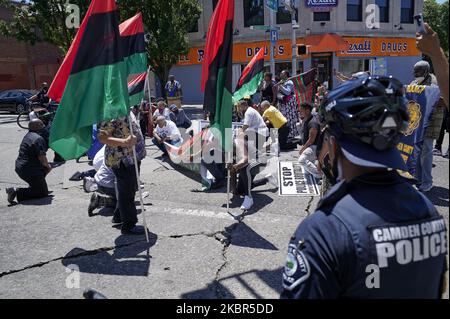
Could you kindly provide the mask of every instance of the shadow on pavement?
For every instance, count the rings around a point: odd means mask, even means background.
[[[157,242],[157,234],[149,233],[150,244],[145,241],[145,236],[127,236],[121,235],[115,241],[116,248],[112,252],[99,250],[93,251],[87,251],[81,248],[75,248],[65,255],[61,263],[68,268],[71,265],[76,265],[82,273],[102,274],[107,275],[132,276],[142,276],[147,277],[149,272],[150,260],[149,249]],[[134,242],[140,239],[144,240],[139,242]]]
[[[49,195],[51,196],[44,197],[44,198],[28,200],[26,201],[20,202],[20,205],[29,206],[42,206],[51,205],[53,200],[54,195]]]
[[[432,202],[434,205],[444,207],[449,207],[449,189],[448,189],[441,187],[436,186],[429,192],[425,194]]]
[[[225,277],[210,283],[203,289],[190,292],[181,295],[180,298],[193,299],[217,299],[215,298],[233,299],[238,298],[225,286],[226,282],[237,281],[241,287],[245,289],[251,296],[250,298],[262,299],[265,296],[261,296],[248,282],[245,277],[247,275],[253,275],[258,277],[263,282],[277,292],[281,294],[282,288],[281,281],[283,268],[279,268],[274,270],[252,270]]]
[[[243,221],[237,225],[239,226],[232,225],[225,228],[225,231],[229,233],[232,231],[233,233],[232,239],[230,244],[235,246],[252,248],[268,250],[277,250],[279,249],[270,242],[260,235],[247,225]],[[233,230],[234,226],[236,228]]]

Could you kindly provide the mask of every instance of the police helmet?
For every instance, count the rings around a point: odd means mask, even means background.
[[[326,124],[331,134],[337,137],[346,156],[349,160],[359,165],[373,167],[387,167],[399,169],[404,169],[404,162],[396,148],[402,134],[408,128],[409,118],[403,84],[393,77],[377,76],[373,77],[366,74],[362,74],[348,81],[329,93],[319,109],[319,114],[322,122]]]

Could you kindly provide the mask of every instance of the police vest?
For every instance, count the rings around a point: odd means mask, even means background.
[[[333,215],[341,221],[352,235],[357,257],[356,273],[351,283],[346,287],[342,297],[357,298],[385,298],[389,299],[406,298],[420,298],[431,299],[440,298],[443,275],[445,271],[445,258],[447,251],[446,226],[444,220],[425,196],[416,191],[405,194],[396,193],[395,187],[386,192],[386,198],[374,197],[363,189],[353,189],[347,184],[341,184],[318,206],[320,210]],[[402,195],[422,204],[415,208],[421,218],[406,220],[398,219],[392,222],[381,213],[369,210],[373,207],[385,207],[394,200]],[[397,211],[392,214],[402,216],[402,211]],[[410,204],[406,200],[405,207]],[[397,187],[399,191],[405,188]],[[413,207],[408,207],[410,212]]]

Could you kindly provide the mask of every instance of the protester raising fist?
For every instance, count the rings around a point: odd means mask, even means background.
[[[431,58],[440,90],[445,102],[447,109],[449,105],[449,64],[444,52],[440,46],[440,41],[438,36],[436,32],[426,23],[424,23],[426,34],[418,33],[416,34],[416,38],[417,48],[424,54]]]

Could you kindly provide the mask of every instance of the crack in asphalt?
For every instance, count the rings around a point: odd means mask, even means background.
[[[220,276],[221,272],[225,269],[228,264],[227,253],[228,249],[231,244],[233,237],[233,233],[238,227],[238,226],[242,224],[246,216],[246,212],[245,212],[238,216],[233,216],[237,221],[229,226],[225,227],[223,231],[219,233],[224,237],[215,239],[221,242],[223,246],[222,252],[222,256],[223,262],[216,272],[215,277],[213,281],[215,289],[214,292],[217,299],[223,299],[227,297],[227,294],[220,283]]]
[[[143,238],[142,240],[138,240],[125,244],[108,247],[104,247],[92,250],[86,251],[68,256],[60,257],[56,258],[46,261],[27,266],[20,269],[10,270],[0,273],[0,278],[9,275],[17,273],[44,266],[53,262],[65,260],[74,259],[87,256],[92,256],[101,253],[123,248],[135,245],[140,243],[147,242]],[[221,240],[216,236],[223,233],[223,231],[216,231],[214,232],[203,232],[190,234],[172,235],[167,236],[161,235],[156,235],[158,239],[165,239],[169,238],[173,239],[177,239],[185,237],[204,236],[209,238],[213,238],[221,242]]]
[[[313,201],[314,201],[314,197],[311,197],[308,203],[305,211],[306,211],[308,217],[311,213],[310,211]]]
[[[138,243],[145,242],[145,238],[144,240],[135,241],[130,243],[125,244],[111,247],[106,247],[100,248],[93,250],[85,251],[81,253],[68,256],[60,257],[52,259],[48,261],[42,262],[37,263],[20,269],[12,270],[0,273],[0,278],[9,275],[25,271],[31,269],[35,268],[39,268],[53,262],[57,261],[73,259],[86,256],[95,255],[99,253],[106,252],[113,250],[122,248],[134,245]]]

